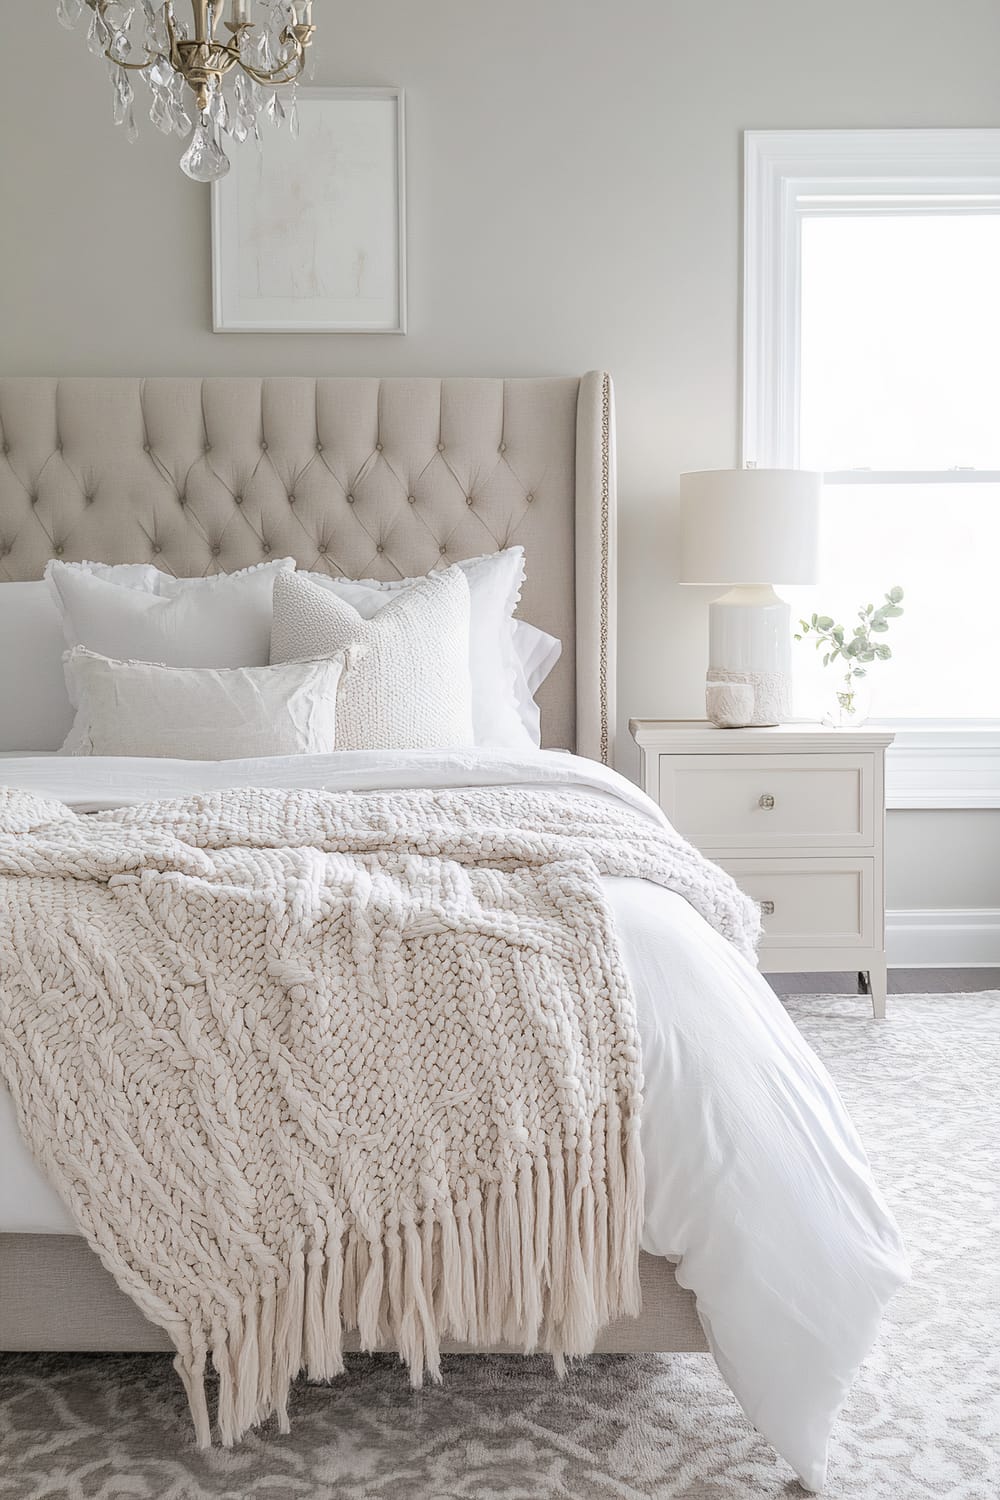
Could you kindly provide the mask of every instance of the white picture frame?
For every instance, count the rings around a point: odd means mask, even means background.
[[[298,90],[299,136],[293,140],[286,124],[277,131],[265,121],[261,149],[248,142],[231,150],[232,170],[212,185],[213,329],[218,332],[406,333],[404,90],[393,87],[309,87]]]

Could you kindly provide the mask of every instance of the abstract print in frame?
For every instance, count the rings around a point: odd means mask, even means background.
[[[233,152],[232,172],[212,185],[213,325],[216,332],[405,332],[404,100],[399,88],[313,88],[300,89],[298,97],[299,135],[294,139],[287,127],[265,130],[260,150],[250,142]]]

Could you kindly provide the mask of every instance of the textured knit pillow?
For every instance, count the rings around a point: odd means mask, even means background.
[[[343,654],[317,661],[248,668],[175,668],[149,662],[113,660],[79,647],[64,654],[67,687],[78,713],[62,750],[62,754],[158,757],[199,760],[222,760],[248,757],[327,753],[336,747],[337,692],[344,665]]]
[[[341,685],[338,704],[337,741],[339,749],[389,749],[472,746],[473,738],[469,660],[470,595],[462,570],[454,567],[428,577],[400,593],[368,620],[344,600],[299,573],[281,573],[275,578],[271,662],[310,659],[342,652],[355,645],[362,648]]]
[[[516,546],[494,554],[459,560],[455,565],[464,573],[470,590],[470,665],[473,728],[476,745],[519,749],[539,743],[525,726],[518,689],[523,676],[513,633],[513,617],[524,579],[524,548]],[[414,588],[425,575],[388,581],[334,577],[321,573],[308,573],[308,578],[353,606],[366,619],[373,617],[399,592]]]

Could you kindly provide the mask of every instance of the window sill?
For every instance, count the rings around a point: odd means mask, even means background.
[[[878,726],[894,731],[896,738],[886,758],[886,804],[889,809],[979,809],[1000,808],[1000,720],[915,720],[881,720]]]

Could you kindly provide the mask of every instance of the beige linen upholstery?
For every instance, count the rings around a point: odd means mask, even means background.
[[[71,1235],[0,1235],[0,1350],[123,1351],[172,1350],[169,1340],[163,1331],[146,1319],[80,1238]],[[644,1308],[640,1319],[621,1319],[603,1331],[596,1346],[599,1352],[668,1351],[704,1351],[707,1347],[692,1295],[678,1287],[671,1262],[641,1253],[639,1266]],[[344,1337],[345,1350],[358,1349],[356,1333]],[[443,1353],[456,1350],[456,1345],[442,1344]]]
[[[532,379],[220,378],[0,378],[0,580],[40,579],[48,559],[149,562],[180,576],[227,572],[274,557],[293,556],[300,567],[355,578],[396,579],[519,542],[526,548],[527,574],[519,614],[563,641],[562,657],[540,693],[543,743],[611,760],[614,717],[613,561],[614,497],[611,384],[607,376],[594,372],[585,376]]]

